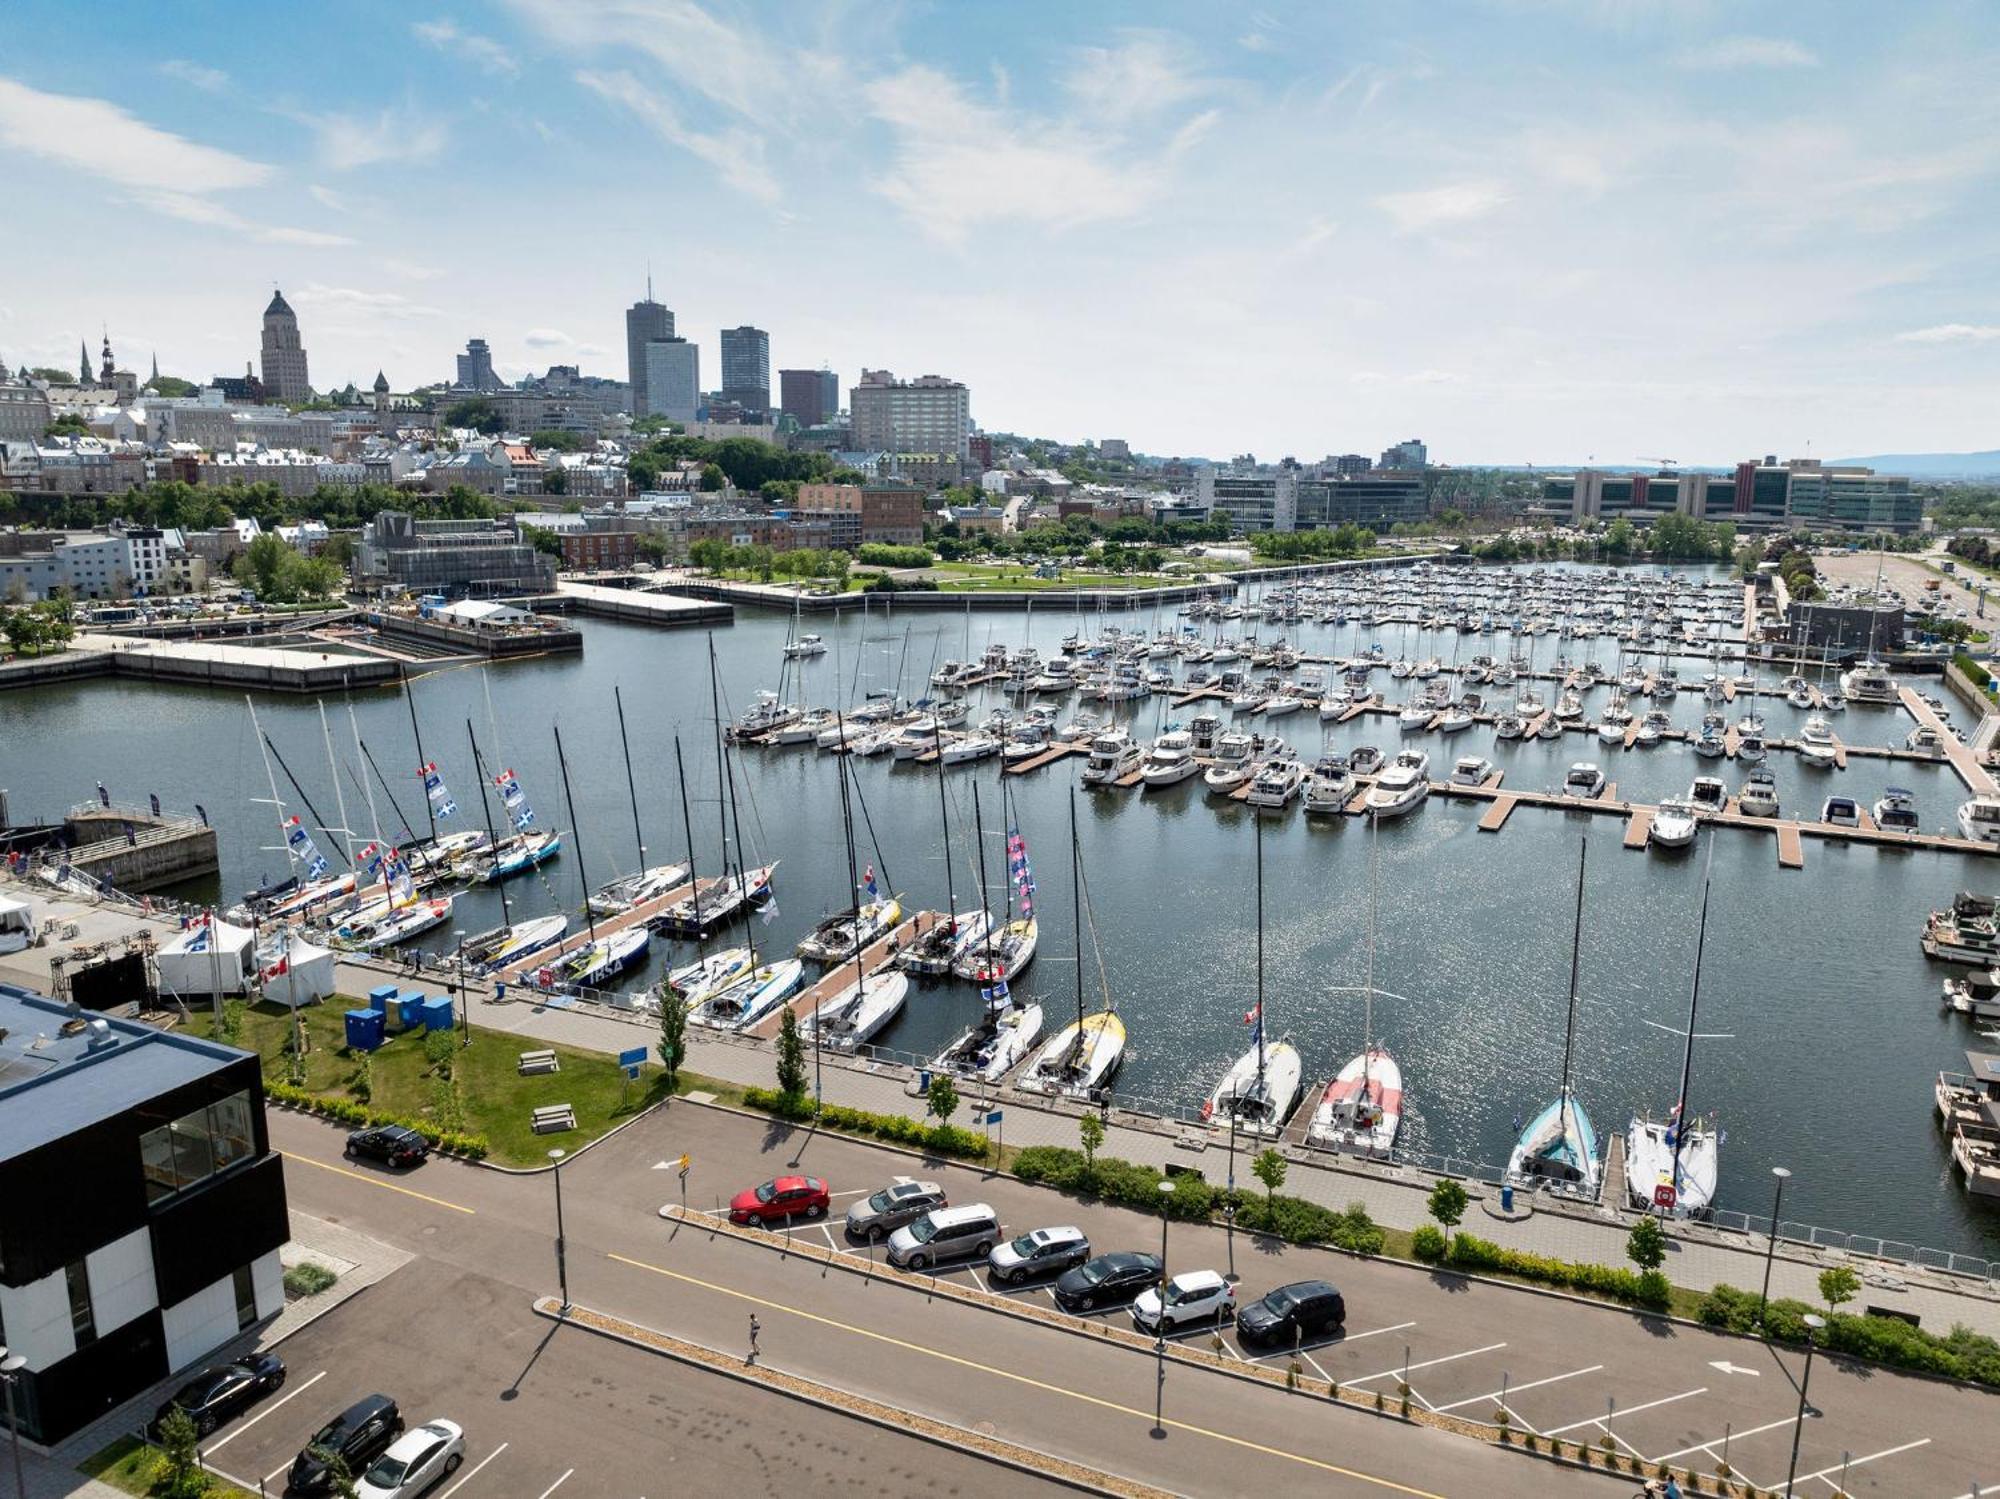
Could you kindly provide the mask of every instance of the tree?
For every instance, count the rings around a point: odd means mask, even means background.
[[[1094,1155],[1104,1144],[1106,1132],[1102,1119],[1098,1113],[1086,1110],[1079,1118],[1078,1124],[1080,1145],[1086,1158],[1086,1175],[1094,1174]]]
[[[585,440],[576,433],[559,429],[540,429],[530,435],[530,444],[537,449],[547,449],[560,452],[580,452],[585,446]]]
[[[355,1479],[343,1455],[335,1449],[318,1446],[309,1449],[311,1453],[326,1469],[327,1481],[327,1492],[337,1499],[358,1499],[358,1490]]]
[[[780,1095],[796,1101],[804,1096],[808,1084],[804,1045],[800,1035],[796,1011],[789,1005],[783,1009],[777,1042],[776,1078]]]
[[[53,420],[45,429],[45,436],[89,436],[91,431],[88,421],[78,413],[66,412]]]
[[[657,457],[644,452],[632,454],[627,463],[627,484],[634,492],[645,492],[657,488],[663,469],[661,462]]]
[[[699,488],[705,492],[719,491],[725,487],[727,476],[722,468],[713,462],[702,465],[699,478]]]
[[[340,565],[326,555],[311,557],[299,557],[294,572],[298,591],[307,597],[324,598],[340,590],[345,582],[345,572]]]
[[[1629,518],[1620,515],[1606,530],[1603,542],[1605,553],[1609,556],[1622,558],[1631,554],[1635,543],[1636,530]]]
[[[928,1115],[935,1118],[940,1126],[947,1125],[959,1106],[959,1095],[952,1077],[944,1072],[933,1075],[926,1097],[926,1110]]]
[[[1836,1266],[1821,1272],[1818,1278],[1819,1291],[1830,1311],[1853,1299],[1860,1289],[1860,1279],[1855,1270],[1848,1266]]]
[[[1274,1147],[1267,1147],[1254,1158],[1251,1165],[1252,1174],[1267,1188],[1267,1223],[1272,1211],[1275,1193],[1284,1183],[1288,1169],[1288,1163],[1284,1155]]]
[[[665,561],[670,552],[669,544],[663,536],[649,532],[640,534],[635,544],[636,549],[640,556],[656,566]]]
[[[1439,1181],[1429,1195],[1427,1205],[1430,1216],[1443,1228],[1448,1242],[1450,1231],[1461,1221],[1469,1201],[1465,1188],[1456,1179],[1444,1178]]]
[[[659,1056],[670,1089],[676,1083],[679,1068],[685,1060],[687,1049],[686,1032],[690,1006],[687,1000],[669,984],[662,983],[659,993],[660,1032]]]
[[[1667,1240],[1658,1218],[1650,1215],[1637,1219],[1630,1232],[1626,1249],[1627,1257],[1643,1271],[1658,1271],[1664,1262],[1668,1247]]]
[[[253,588],[261,600],[276,601],[290,596],[286,583],[290,561],[295,555],[279,536],[267,532],[254,538],[237,564],[235,573],[238,580]]]
[[[443,426],[459,428],[472,428],[486,435],[496,435],[505,429],[505,419],[491,401],[483,397],[475,397],[455,403],[444,412]]]
[[[183,1409],[175,1406],[159,1424],[158,1439],[162,1450],[160,1482],[156,1491],[169,1499],[197,1499],[208,1491],[210,1484],[208,1476],[201,1466],[198,1446],[200,1434],[192,1417]]]
[[[523,539],[527,540],[536,552],[561,559],[563,553],[561,540],[557,533],[550,529],[529,525],[523,525],[522,530]]]

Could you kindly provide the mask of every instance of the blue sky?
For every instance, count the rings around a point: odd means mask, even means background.
[[[68,364],[106,322],[123,363],[198,377],[241,369],[273,282],[299,310],[316,384],[437,379],[468,336],[485,336],[510,375],[564,361],[622,376],[622,310],[652,279],[716,381],[718,328],[751,321],[770,330],[774,365],[949,374],[969,382],[981,424],[1069,439],[1120,435],[1151,452],[1315,457],[1423,435],[1443,462],[1722,461],[1764,451],[1819,454],[1999,446],[2000,13],[1984,1],[1766,4],[1694,0],[1476,0],[1428,5],[723,4],[675,0],[557,0],[279,7],[14,0],[0,14],[0,177],[14,226],[0,289],[0,359]]]

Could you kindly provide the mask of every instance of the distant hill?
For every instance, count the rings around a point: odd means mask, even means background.
[[[1835,464],[1868,466],[1882,473],[1934,479],[1959,479],[2000,476],[2000,449],[1965,453],[1916,453],[1871,455],[1830,460]]]

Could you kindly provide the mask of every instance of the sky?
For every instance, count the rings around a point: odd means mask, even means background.
[[[199,378],[242,370],[274,284],[298,312],[316,386],[447,379],[467,337],[486,337],[509,378],[561,362],[624,378],[623,309],[652,285],[719,384],[718,330],[748,321],[770,331],[774,367],[830,367],[848,388],[863,367],[965,380],[980,426],[1071,441],[1117,436],[1152,454],[1315,458],[1421,436],[1444,463],[1726,463],[1742,457],[2000,447],[2000,10],[1985,0],[1441,0],[1274,4],[645,0],[507,0],[282,7],[11,0],[0,12],[0,185],[11,221],[0,284],[0,361],[67,366],[108,327],[121,365]]]

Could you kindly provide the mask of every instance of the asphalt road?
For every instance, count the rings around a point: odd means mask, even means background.
[[[1569,1472],[1426,1429],[1409,1429],[1197,1368],[1168,1365],[1166,1439],[1151,1439],[1155,1362],[1142,1352],[924,1294],[920,1284],[828,1268],[729,1237],[661,1222],[659,1206],[678,1197],[676,1176],[655,1163],[691,1152],[689,1206],[700,1208],[782,1170],[803,1144],[803,1168],[829,1178],[837,1206],[919,1164],[898,1154],[679,1102],[563,1168],[571,1296],[578,1302],[721,1349],[741,1349],[750,1311],[762,1319],[765,1362],[796,1373],[1186,1493],[1235,1493],[1272,1481],[1335,1495],[1618,1493],[1611,1480]],[[1573,1440],[1611,1437],[1626,1452],[1713,1467],[1727,1438],[1731,1465],[1761,1487],[1781,1486],[1792,1438],[1800,1360],[1744,1340],[1505,1288],[1175,1224],[1170,1231],[1170,1266],[1240,1271],[1245,1300],[1283,1281],[1321,1275],[1342,1286],[1350,1309],[1345,1335],[1303,1349],[1311,1373],[1390,1394],[1405,1368],[1416,1398],[1435,1409],[1488,1420],[1503,1397],[1515,1425]],[[339,1163],[339,1130],[274,1113],[273,1141],[288,1152],[288,1185],[300,1206],[413,1250],[426,1259],[286,1345],[297,1382],[314,1334],[338,1340],[392,1297],[459,1307],[478,1328],[476,1358],[443,1334],[439,1393],[479,1412],[519,1384],[502,1424],[560,1471],[577,1463],[576,1492],[645,1493],[613,1458],[642,1390],[745,1411],[753,1403],[733,1387],[692,1394],[719,1381],[562,1329],[525,1377],[516,1377],[548,1326],[528,1317],[528,1298],[555,1290],[553,1184],[436,1160],[404,1178]],[[2000,1411],[1992,1397],[1906,1377],[1858,1371],[1817,1359],[1798,1471],[1815,1477],[1797,1492],[1831,1494],[1847,1460],[1846,1492],[1954,1498],[2000,1484],[2000,1460],[1977,1439]],[[1100,1248],[1158,1248],[1160,1222],[939,1163],[920,1172],[944,1181],[954,1202],[991,1201],[1011,1230],[1077,1222]],[[912,1450],[916,1474],[940,1469],[946,1454],[851,1423],[853,1448]],[[763,1452],[788,1451],[804,1417],[790,1401],[755,1424]],[[1019,1478],[990,1470],[962,1485],[965,1493],[1015,1491]],[[326,1354],[343,1371],[372,1345],[366,1333]],[[802,1224],[798,1233],[838,1246],[839,1230]],[[1232,1356],[1255,1356],[1225,1334]]]

